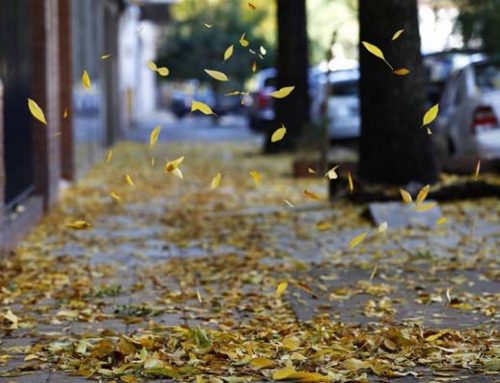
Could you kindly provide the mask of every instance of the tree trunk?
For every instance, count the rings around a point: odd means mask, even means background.
[[[269,129],[268,135],[265,145],[265,152],[272,153],[291,150],[296,146],[303,131],[309,120],[310,104],[308,90],[308,45],[306,15],[306,0],[277,0],[278,42],[277,68],[278,72],[277,87],[295,86],[294,91],[287,97],[283,99],[274,99],[276,116],[273,128]],[[270,143],[270,138],[274,130],[281,126],[282,123],[287,127],[287,133],[283,140],[275,143]]]
[[[438,175],[435,154],[431,138],[421,126],[423,116],[428,106],[426,96],[426,80],[420,52],[420,41],[417,0],[359,0],[360,40],[369,42],[379,47],[384,53],[386,58],[395,69],[407,68],[412,72],[406,76],[394,75],[388,65],[370,53],[360,44],[360,68],[361,72],[360,91],[362,130],[360,148],[360,175],[363,180],[375,183],[403,185],[413,181],[423,183],[434,183]],[[399,29],[404,29],[404,33],[395,41],[391,41],[392,36]]]

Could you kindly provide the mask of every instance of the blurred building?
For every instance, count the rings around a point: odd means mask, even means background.
[[[156,24],[168,21],[168,0],[0,0],[0,120],[0,249],[10,246],[49,208],[56,202],[62,181],[73,181],[85,173],[91,165],[103,157],[105,149],[121,138],[139,113],[147,113],[155,104],[154,72],[147,71],[146,62],[155,58]],[[31,116],[27,106],[27,98],[35,100],[45,113],[47,125],[40,123]],[[89,73],[92,84],[90,91],[83,88],[81,77],[84,69]]]

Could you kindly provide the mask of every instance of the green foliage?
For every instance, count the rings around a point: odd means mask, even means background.
[[[455,0],[459,8],[459,15],[457,21],[457,25],[463,36],[465,44],[471,47],[476,47],[479,45],[486,51],[490,53],[496,53],[500,52],[500,0]]]
[[[270,12],[274,12],[273,7],[261,8],[253,11],[248,8],[247,2],[212,0],[184,0],[173,7],[173,21],[165,33],[157,62],[159,66],[167,66],[170,70],[170,78],[182,80],[191,79],[199,79],[200,81],[214,83],[202,69],[209,69],[218,70],[227,74],[231,81],[230,86],[241,86],[252,74],[252,62],[256,60],[258,69],[273,66],[273,50],[274,40],[265,40],[274,37],[269,21]],[[234,55],[225,63],[223,59],[224,52],[230,45],[234,45]],[[247,47],[242,47],[239,42],[242,33],[251,44]],[[267,53],[262,60],[257,56],[260,46],[264,46]],[[255,55],[249,52],[249,48],[256,52]],[[205,24],[212,25],[208,28]]]

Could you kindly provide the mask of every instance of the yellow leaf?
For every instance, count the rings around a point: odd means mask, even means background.
[[[3,318],[11,323],[13,327],[14,325],[16,328],[19,320],[17,316],[9,309],[8,309],[6,313],[1,315]]]
[[[210,24],[204,23],[204,26],[210,29],[211,27],[212,29],[212,25]]]
[[[275,98],[281,99],[287,97],[295,88],[295,86],[287,86],[289,87],[285,87],[281,88],[278,90],[271,93],[271,96]]]
[[[129,174],[126,174],[125,177],[126,182],[131,186],[135,186],[135,184],[132,178]]]
[[[256,185],[259,186],[261,182],[261,175],[258,171],[254,170],[253,170],[249,173]]]
[[[111,192],[110,195],[112,199],[118,203],[120,203],[122,199],[121,198],[116,192]]]
[[[206,115],[215,115],[215,114],[210,107],[206,104],[205,103],[193,100],[192,102],[191,111],[191,112],[198,111],[199,111]]]
[[[351,241],[349,243],[349,249],[352,249],[359,245],[366,237],[367,235],[367,233],[362,233],[351,239]]]
[[[327,230],[332,228],[334,226],[329,222],[320,222],[316,224],[316,227],[317,229],[322,231]]]
[[[253,11],[255,11],[257,9],[255,5],[253,3],[249,2],[248,3],[248,7]]]
[[[410,70],[406,68],[399,68],[401,69],[397,69],[393,71],[394,74],[402,76],[408,75],[410,72]]]
[[[176,176],[182,180],[183,178],[183,174],[180,168],[175,168],[172,172],[172,174]]]
[[[106,157],[106,162],[109,163],[112,159],[113,154],[112,150],[109,150]]]
[[[322,198],[317,194],[313,192],[308,190],[304,190],[304,195],[311,199],[316,200],[321,200]]]
[[[34,118],[46,125],[47,124],[44,113],[43,111],[35,101],[29,98],[28,99],[28,107],[30,111]]]
[[[109,54],[105,54],[101,56],[101,60],[105,60],[108,59],[113,55]]]
[[[156,143],[159,137],[160,132],[161,130],[161,126],[159,125],[157,125],[152,131],[150,135],[150,147],[153,147]]]
[[[336,165],[336,166],[329,170],[325,175],[327,177],[331,180],[339,178],[336,172],[336,169],[339,168],[340,165]]]
[[[388,223],[386,222],[384,222],[380,224],[377,231],[378,231],[379,234],[385,233],[386,232],[388,227]]]
[[[249,45],[248,39],[247,41],[245,38],[245,34],[244,32],[240,38],[239,42],[241,46],[246,47]]]
[[[351,194],[354,192],[354,184],[352,176],[350,170],[348,173],[348,182],[349,190]]]
[[[274,371],[272,377],[273,380],[283,380],[289,378],[292,374],[296,372],[294,367],[286,367],[285,368],[279,369]]]
[[[152,70],[153,71],[157,71],[157,65],[153,62],[152,61],[148,61],[147,64],[148,68]]]
[[[91,227],[91,224],[88,222],[84,220],[76,220],[76,221],[69,223],[66,224],[67,227],[70,228],[77,230],[82,230],[87,229]]]
[[[267,50],[264,48],[266,47],[260,46],[260,50],[259,48],[261,55],[265,56],[267,54]]]
[[[168,76],[169,74],[169,69],[166,67],[162,67],[157,69],[158,74],[164,77]]]
[[[285,135],[287,130],[285,126],[283,125],[275,131],[272,135],[271,137],[271,141],[272,143],[280,141],[284,138]]]
[[[174,170],[178,168],[180,164],[184,161],[184,156],[182,156],[172,161],[167,162],[164,169],[166,171],[164,172],[170,173],[174,172]]]
[[[309,174],[316,174],[316,171],[313,169],[309,167],[308,169],[307,169]]]
[[[84,87],[86,90],[90,90],[91,86],[91,80],[89,75],[87,71],[85,70],[84,69],[82,76],[82,83]]]
[[[260,369],[270,367],[276,364],[275,363],[275,362],[269,359],[265,358],[254,358],[250,363],[250,365],[256,368]]]
[[[215,177],[212,179],[211,184],[211,189],[214,190],[219,186],[222,178],[222,174],[221,173],[217,173]]]
[[[439,112],[439,104],[436,104],[427,111],[424,116],[423,119],[422,127],[430,124],[436,119]]]
[[[416,198],[416,203],[419,204],[424,203],[422,202],[426,199],[430,189],[430,185],[425,185],[427,186],[422,187],[418,194]]]
[[[288,284],[287,282],[282,282],[277,286],[276,291],[276,297],[280,298],[285,291],[286,291]]]
[[[350,359],[346,359],[343,363],[343,367],[348,370],[352,372],[356,372],[359,370],[370,368],[370,363],[368,362],[353,358],[348,358]]]
[[[69,113],[68,108],[65,108],[63,114],[63,118],[66,119],[69,115]]]
[[[297,371],[289,376],[287,379],[290,379],[295,381],[304,382],[330,382],[333,380],[329,376],[323,375],[319,373],[302,371]]]
[[[474,175],[474,179],[476,179],[476,181],[479,177],[481,165],[481,161],[479,159],[476,164]]]
[[[448,220],[448,218],[446,217],[440,217],[440,218],[436,220],[436,224],[440,225],[445,224]]]
[[[404,30],[405,29],[401,29],[401,30],[396,31],[393,36],[391,40],[391,41],[395,41],[396,40],[403,34]]]
[[[224,61],[227,61],[233,55],[234,51],[234,45],[231,45],[225,50],[224,55]]]
[[[412,203],[413,200],[411,194],[405,190],[404,189],[400,189],[400,193],[403,201],[408,204]]]
[[[382,51],[376,46],[372,44],[365,41],[362,42],[363,45],[370,53],[384,61],[391,69],[391,70],[395,70],[394,69],[387,61]]]
[[[252,73],[255,73],[257,69],[257,66],[256,61],[254,61],[252,62],[252,66],[251,70],[252,68]]]
[[[436,203],[434,202],[431,202],[422,204],[416,206],[415,210],[418,212],[424,212],[428,211],[432,209],[436,206]]]
[[[220,81],[225,82],[229,81],[228,77],[222,72],[213,70],[204,69],[205,72],[211,77],[216,80]]]
[[[283,339],[282,343],[283,347],[290,351],[295,351],[299,348],[301,343],[300,340],[294,337],[288,337],[284,339]]]
[[[284,201],[289,207],[294,208],[295,206],[289,201],[285,199],[284,200]]]

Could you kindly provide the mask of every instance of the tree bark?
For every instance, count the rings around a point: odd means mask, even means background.
[[[363,180],[374,183],[404,185],[410,182],[432,183],[437,180],[438,174],[435,154],[431,137],[420,127],[427,107],[426,90],[426,80],[420,52],[420,41],[417,0],[359,0],[360,40],[369,42],[378,46],[384,53],[386,58],[395,69],[407,68],[412,72],[406,76],[394,75],[388,65],[370,53],[360,43],[360,93],[362,128],[360,148],[360,175]],[[391,41],[392,36],[399,29],[404,29],[404,33],[395,41]]]
[[[277,0],[278,44],[277,66],[278,72],[277,87],[295,86],[294,91],[287,97],[283,99],[274,99],[276,116],[273,128],[269,129],[264,152],[272,153],[290,150],[295,148],[302,133],[309,120],[310,103],[308,89],[308,44],[306,14],[306,0]],[[281,126],[283,123],[287,129],[287,133],[282,141],[271,143],[270,138],[274,130]]]

